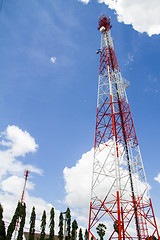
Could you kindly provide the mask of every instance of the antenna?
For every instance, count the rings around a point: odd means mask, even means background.
[[[99,18],[98,25],[98,30],[100,30],[101,38],[100,57],[97,106],[94,152],[93,167],[91,194],[91,198],[89,214],[88,236],[88,240],[92,238],[97,239],[95,235],[97,225],[101,222],[107,222],[111,223],[113,227],[107,230],[109,236],[109,240],[115,239],[122,240],[140,240],[153,239],[154,236],[160,239],[149,191],[149,186],[147,182],[144,168],[136,133],[126,93],[126,89],[129,84],[122,78],[113,44],[113,40],[110,33],[111,27],[111,21],[104,14]]]
[[[22,205],[24,202],[24,198],[26,187],[28,176],[31,171],[27,170],[25,170],[24,175],[25,179],[23,188],[21,197],[20,202]],[[18,217],[16,224],[15,231],[14,240],[16,239],[19,228],[19,219]]]
[[[24,203],[24,198],[26,186],[27,181],[28,177],[28,176],[31,171],[27,170],[25,170],[25,173],[24,177],[25,175],[25,180],[23,189],[21,198],[20,202],[23,203]]]

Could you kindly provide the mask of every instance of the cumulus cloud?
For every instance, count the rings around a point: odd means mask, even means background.
[[[5,146],[10,147],[7,152],[11,153],[13,157],[14,156],[16,157],[18,156],[22,156],[24,157],[27,153],[36,151],[38,146],[35,142],[34,138],[30,136],[30,135],[27,131],[23,131],[19,128],[17,126],[11,125],[13,126],[8,126],[5,132],[3,132],[3,135],[6,140],[2,140],[1,143],[1,145]]]
[[[91,149],[91,150],[84,154],[83,154],[81,159],[77,161],[76,165],[70,168],[66,167],[63,172],[64,176],[65,184],[66,197],[65,198],[65,204],[66,204],[71,207],[72,212],[72,216],[76,218],[81,225],[85,228],[87,227],[88,223],[88,214],[90,198],[91,187],[92,177],[92,173],[93,157],[94,149]]]
[[[14,213],[17,203],[21,197],[24,184],[24,170],[27,169],[31,170],[32,173],[42,174],[42,170],[36,167],[31,164],[23,164],[23,158],[17,159],[17,157],[25,157],[27,153],[32,153],[36,152],[38,148],[38,144],[36,144],[35,139],[26,131],[21,130],[18,126],[11,125],[13,126],[8,126],[6,130],[0,134],[1,141],[0,144],[0,203],[2,204],[4,211],[4,220],[7,227]],[[49,221],[49,213],[52,205],[48,203],[41,198],[35,197],[30,195],[29,192],[30,190],[34,190],[34,183],[28,179],[26,187],[25,196],[25,201],[27,206],[27,210],[26,227],[29,227],[29,221],[31,212],[34,205],[36,209],[36,231],[40,229],[40,222],[43,211],[46,210],[47,216],[48,216],[47,221]],[[58,224],[59,211],[55,209],[55,220]],[[56,233],[59,227],[56,224]],[[45,230],[48,231],[48,228]],[[25,230],[28,231],[28,229]]]
[[[26,131],[22,131],[19,127],[12,125],[13,126],[8,126],[6,130],[5,131],[1,133],[1,139],[0,146],[1,144],[0,157],[0,179],[1,179],[7,175],[7,174],[18,175],[23,173],[25,169],[28,169],[35,173],[42,174],[42,170],[33,166],[34,165],[26,165],[21,162],[23,161],[18,160],[17,157],[24,157],[28,153],[33,153],[37,151],[38,146],[35,142],[35,139]]]
[[[98,0],[99,3],[105,3],[110,8],[116,11],[117,17],[119,22],[123,22],[126,24],[131,24],[135,30],[141,33],[146,32],[150,37],[154,34],[159,34],[160,32],[160,20],[159,15],[160,1],[158,0],[153,0],[152,2],[149,0],[140,0],[142,1],[136,0],[129,1],[127,0]]]
[[[90,195],[91,191],[91,184],[93,191],[93,197],[97,196],[98,199],[104,199],[108,192],[108,201],[112,201],[117,190],[116,185],[114,181],[116,175],[115,171],[116,169],[114,161],[114,145],[113,141],[109,141],[109,142],[105,144],[101,144],[96,151],[94,166],[96,166],[93,179],[92,178],[94,149],[92,149],[86,153],[82,155],[82,158],[76,162],[76,165],[70,168],[66,167],[63,172],[64,176],[65,184],[66,197],[65,198],[65,203],[71,207],[72,211],[72,215],[76,217],[79,223],[84,226],[88,226],[88,216],[89,204],[91,197]],[[124,155],[123,147],[119,144],[119,154],[120,158],[119,173],[121,176],[121,189],[123,189],[123,195],[125,195],[125,199],[130,199],[131,191],[130,187],[129,174],[128,168],[126,162]],[[135,173],[133,173],[132,178],[134,184],[134,188],[135,194],[139,192],[146,194],[146,187],[151,187],[143,181],[145,180],[140,180],[139,176]],[[100,221],[104,221],[107,225],[107,234],[113,230],[113,223],[109,217],[107,217]],[[135,231],[134,220],[129,227],[129,232]]]
[[[65,189],[67,194],[65,200],[66,204],[71,205],[76,208],[77,207],[88,207],[88,204],[90,200],[90,194],[92,174],[93,151],[93,149],[92,148],[92,150],[82,155],[82,158],[78,161],[74,167],[70,168],[66,167],[63,172],[64,173],[65,185]]]
[[[11,176],[6,179],[1,181],[1,187],[2,191],[10,193],[17,195],[18,195],[18,197],[21,195],[24,183],[24,178],[16,176]],[[28,180],[26,189],[30,190],[34,189],[34,184]]]
[[[49,233],[49,219],[50,211],[53,206],[52,205],[41,198],[35,197],[30,195],[26,189],[25,198],[25,202],[27,207],[26,212],[26,222],[24,231],[28,231],[29,229],[29,224],[32,207],[35,206],[36,215],[36,219],[35,228],[36,232],[38,232],[40,231],[40,227],[42,214],[45,209],[47,217],[46,233]],[[2,193],[1,191],[0,194],[1,204],[2,204],[4,211],[3,216],[4,214],[4,220],[7,228],[13,215],[16,207],[19,200],[19,195],[14,193],[13,192],[11,189],[12,194],[8,192],[11,190],[7,189],[9,191]],[[55,229],[56,235],[58,232],[58,227],[59,217],[60,211],[55,209]],[[14,185],[14,189],[18,187]],[[27,185],[29,185],[28,182]]]
[[[94,149],[92,149],[86,153],[82,155],[82,157],[76,164],[76,165],[71,168],[65,168],[63,172],[65,181],[65,188],[66,192],[65,203],[75,208],[83,208],[88,207],[88,203],[90,202],[90,197],[92,177],[93,165],[93,159]],[[114,142],[110,140],[107,144],[101,144],[96,151],[96,153],[94,165],[96,166],[96,170],[94,170],[94,175],[92,187],[93,187],[93,194],[101,199],[104,199],[108,191],[112,195],[116,190],[117,192],[116,184],[114,184],[116,173],[115,161],[114,152]],[[120,159],[119,166],[119,173],[121,177],[121,189],[125,189],[123,190],[123,194],[125,194],[125,198],[130,198],[130,185],[128,168],[125,157],[123,153],[123,147],[119,144],[119,155]],[[141,181],[136,172],[132,176],[132,180],[135,186],[134,191],[138,194],[139,190],[141,193],[145,192],[147,187],[149,187],[145,182]],[[141,185],[139,189],[139,184]]]
[[[51,57],[50,59],[52,63],[55,63],[56,61],[56,57]]]
[[[130,0],[132,1],[124,0],[96,0],[100,3],[105,3],[110,9],[115,10],[115,12],[117,16],[118,21],[127,24],[131,24],[135,30],[141,33],[145,32],[150,36],[154,35],[155,34],[160,34],[160,20],[159,15],[160,1],[158,0],[153,0],[152,2],[149,0],[140,0],[142,1],[136,0]],[[91,1],[89,0],[77,0],[87,4]]]

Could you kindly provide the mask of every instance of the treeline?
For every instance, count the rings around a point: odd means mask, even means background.
[[[23,203],[18,202],[17,207],[10,223],[8,227],[7,231],[6,233],[5,224],[3,220],[3,209],[1,205],[0,206],[0,240],[11,240],[13,233],[18,224],[19,224],[19,229],[18,233],[17,240],[19,240],[23,239],[23,230],[25,223],[26,211],[26,207],[25,203],[21,204]]]
[[[23,234],[26,216],[26,207],[25,203],[22,203],[18,202],[15,212],[8,227],[6,232],[5,225],[5,224],[3,220],[3,209],[0,203],[0,240],[11,240],[16,229],[16,235],[14,235],[14,239],[19,240],[23,240]],[[78,232],[77,233],[78,228],[78,224],[76,220],[71,221],[71,215],[69,207],[65,212],[61,212],[59,217],[59,221],[58,228],[59,228],[58,235],[58,239],[61,240],[65,239],[66,240],[87,240],[88,234],[88,232],[86,228],[84,236],[80,227]],[[40,235],[40,240],[54,240],[55,232],[55,214],[53,206],[50,211],[49,230],[49,237],[46,237],[45,228],[46,230],[46,211],[44,210],[42,215],[40,227],[41,230]],[[32,210],[29,223],[30,223],[29,231],[28,240],[35,240],[35,226],[36,216],[35,207],[33,207]],[[96,229],[100,240],[104,240],[105,233],[107,228],[106,227],[103,223],[99,223]],[[114,230],[119,236],[119,231],[117,222],[115,221],[113,225]],[[157,240],[156,236],[151,236],[146,238],[146,240]],[[93,240],[93,237],[91,237],[91,240]]]
[[[19,240],[23,240],[23,235],[26,216],[26,207],[25,203],[22,203],[18,202],[15,212],[9,225],[6,232],[5,225],[5,224],[3,220],[3,209],[1,203],[0,206],[0,240],[11,240],[13,236],[15,229],[17,230],[17,235],[16,239]],[[58,229],[59,227],[58,236],[59,240],[63,240],[65,236],[65,240],[77,240],[75,239],[82,240],[86,240],[88,235],[88,233],[86,229],[84,236],[80,227],[79,231],[77,235],[78,225],[78,224],[76,220],[71,221],[71,215],[70,210],[71,209],[67,208],[66,212],[61,212],[59,218],[59,222]],[[40,229],[41,229],[40,236],[40,240],[54,240],[55,232],[55,219],[54,221],[55,215],[54,208],[52,207],[50,211],[49,232],[49,236],[50,237],[46,238],[45,228],[46,230],[46,211],[44,210],[42,215]],[[30,223],[29,231],[28,240],[34,240],[35,238],[35,226],[36,216],[35,207],[33,207],[32,210],[29,225]],[[78,234],[78,239],[77,237]]]

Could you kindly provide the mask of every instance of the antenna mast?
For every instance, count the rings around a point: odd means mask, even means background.
[[[100,55],[98,90],[96,122],[92,181],[91,194],[91,198],[89,215],[88,240],[92,237],[96,240],[95,234],[97,223],[108,221],[113,227],[107,230],[109,233],[109,240],[114,239],[124,240],[127,239],[131,240],[134,239],[140,240],[152,239],[154,235],[160,240],[148,187],[136,133],[125,89],[130,85],[121,75],[113,44],[113,41],[110,34],[111,26],[110,18],[105,17],[104,14],[99,18],[98,29],[101,33],[101,48],[97,51]]]
[[[23,189],[21,198],[20,203],[24,203],[24,198],[26,186],[27,181],[28,177],[28,176],[30,172],[29,170],[25,170],[25,180]]]
[[[25,170],[25,176],[24,174],[25,178],[24,184],[21,197],[20,202],[22,205],[24,202],[24,198],[26,186],[27,182],[28,176],[30,172],[29,170]],[[19,229],[19,219],[18,217],[16,224],[14,238],[15,240],[17,238],[17,234]]]

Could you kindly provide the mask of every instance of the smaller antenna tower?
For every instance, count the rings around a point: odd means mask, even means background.
[[[25,175],[25,179],[22,193],[20,201],[20,203],[24,203],[24,198],[26,186],[27,182],[28,176],[30,172],[29,170],[25,170],[24,177]],[[19,228],[19,217],[16,223],[15,232],[14,240],[15,239],[16,239]]]
[[[30,172],[29,170],[25,170],[25,180],[23,189],[21,198],[20,203],[24,203],[24,198],[26,186],[27,181],[28,177],[28,176]]]

